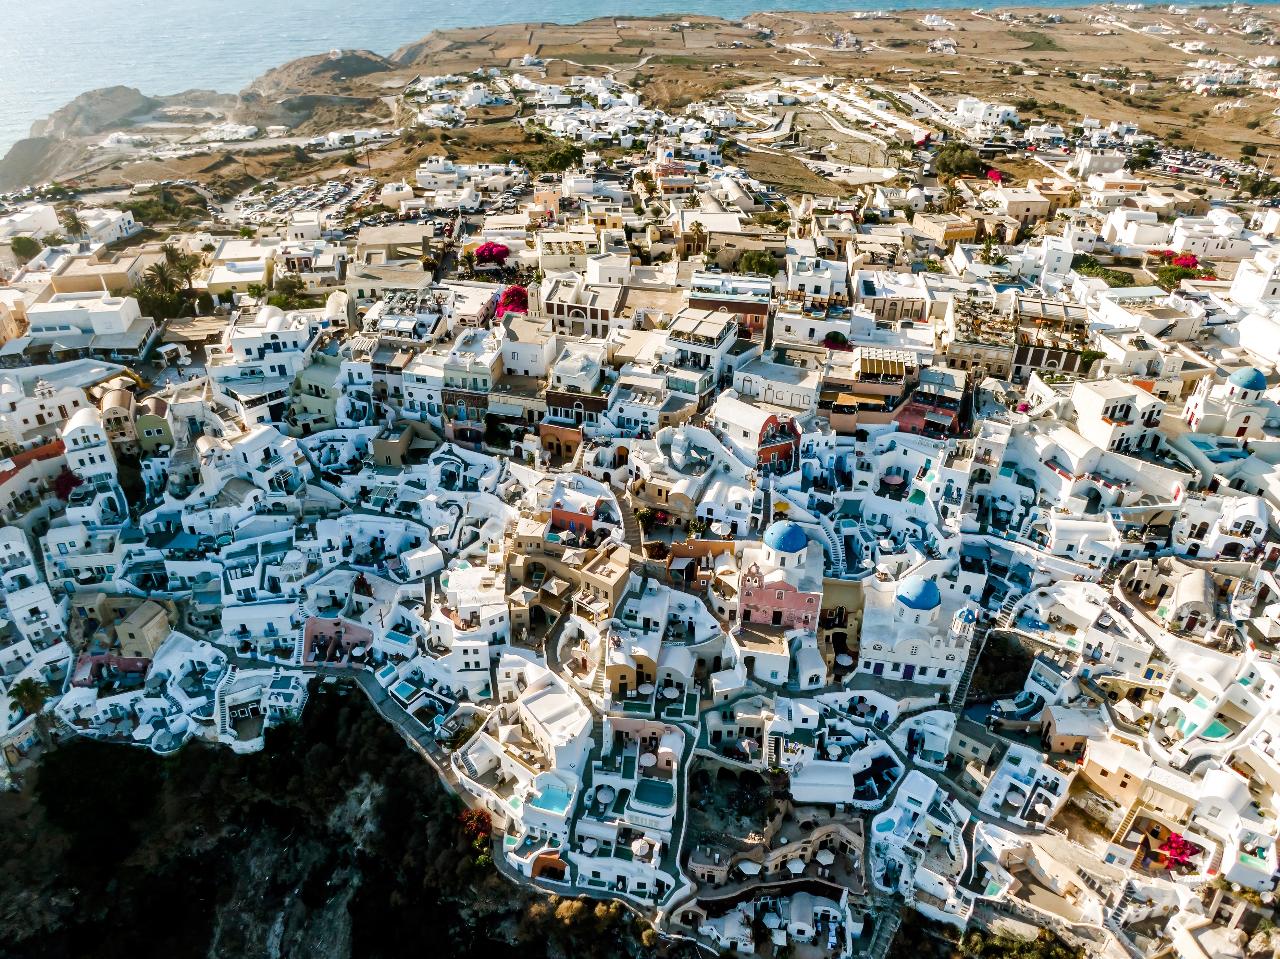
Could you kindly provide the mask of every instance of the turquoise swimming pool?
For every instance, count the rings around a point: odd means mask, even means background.
[[[891,816],[877,821],[874,823],[874,830],[879,833],[886,833],[891,831],[895,828],[895,823]]]
[[[1219,720],[1215,718],[1201,733],[1202,738],[1213,740],[1218,740],[1223,739],[1229,736],[1231,732],[1228,726]]]
[[[407,681],[402,680],[395,685],[392,690],[393,694],[402,701],[408,701],[418,690],[417,686]]]
[[[571,794],[565,787],[557,785],[550,785],[543,788],[542,792],[529,800],[529,805],[539,809],[563,815],[569,804],[571,799]]]

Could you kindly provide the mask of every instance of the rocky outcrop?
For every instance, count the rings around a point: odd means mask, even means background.
[[[114,86],[90,91],[82,94],[44,120],[34,123],[31,132],[31,138],[65,139],[70,137],[89,136],[126,125],[134,118],[148,113],[162,105],[163,101],[143,95],[136,87]]]
[[[303,94],[332,93],[335,83],[393,69],[395,65],[385,58],[366,50],[335,51],[328,54],[303,57],[270,70],[258,78],[242,92],[242,98],[252,96],[272,100]]]
[[[47,137],[34,137],[21,140],[12,146],[0,161],[0,190],[9,190],[55,178],[58,170],[66,169],[83,159],[87,152],[83,146],[74,141]]]

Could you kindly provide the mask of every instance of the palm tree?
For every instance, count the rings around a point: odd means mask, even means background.
[[[960,189],[952,182],[946,186],[943,192],[944,206],[945,213],[953,213],[961,204],[963,195]]]
[[[29,677],[14,684],[9,691],[10,699],[22,709],[25,715],[35,717],[35,732],[42,745],[47,747],[51,744],[49,716],[43,708],[54,691],[48,684]]]
[[[166,264],[178,280],[182,281],[188,292],[192,292],[194,279],[202,263],[199,258],[171,244],[165,244],[162,248]]]
[[[158,292],[166,296],[171,296],[179,290],[181,283],[180,279],[175,270],[165,261],[160,261],[148,268],[144,275],[145,281]]]
[[[38,715],[42,710],[51,693],[50,686],[33,678],[26,678],[14,684],[9,691],[9,698],[20,707],[25,715]]]
[[[463,269],[467,274],[473,273],[476,265],[476,257],[473,251],[468,250],[461,255],[460,262]]]
[[[981,262],[987,265],[999,266],[1008,263],[1008,258],[997,248],[993,237],[989,236],[984,240],[982,251],[979,255]]]
[[[87,227],[77,210],[72,207],[66,207],[60,215],[59,220],[69,239],[76,242],[87,233]]]
[[[704,245],[707,238],[707,232],[701,221],[695,221],[688,231],[691,243],[691,253],[696,254]]]

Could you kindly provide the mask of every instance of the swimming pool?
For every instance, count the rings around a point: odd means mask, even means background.
[[[893,830],[895,826],[895,820],[891,817],[887,817],[876,821],[874,825],[874,830],[879,833],[887,833]]]
[[[392,692],[399,699],[407,702],[418,690],[417,686],[407,681],[402,680],[393,687]]]
[[[1218,719],[1214,719],[1201,733],[1202,738],[1213,740],[1218,740],[1226,738],[1231,734],[1229,727]]]
[[[571,799],[571,794],[565,787],[558,785],[549,785],[544,787],[540,793],[529,800],[529,805],[539,809],[559,814],[563,814],[567,808]]]
[[[651,806],[664,808],[670,806],[674,799],[674,789],[671,783],[656,779],[642,778],[636,787],[635,798],[638,802]]]

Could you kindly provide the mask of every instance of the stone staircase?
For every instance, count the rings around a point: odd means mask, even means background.
[[[896,911],[882,913],[877,918],[875,933],[867,950],[864,954],[867,959],[886,959],[901,922],[901,915]]]
[[[183,712],[182,706],[179,702],[169,691],[167,687],[161,690],[162,697],[172,709],[172,715],[177,715]]]
[[[831,564],[831,575],[838,577],[843,576],[847,569],[847,557],[843,537],[839,534],[834,525],[827,516],[820,516],[820,527],[824,532]]]
[[[296,665],[302,665],[304,661],[305,649],[305,625],[297,629],[296,633],[293,653],[291,661]]]
[[[1223,859],[1224,853],[1222,844],[1217,844],[1206,871],[1209,875],[1216,875],[1220,869]]]
[[[1130,830],[1140,811],[1139,809],[1140,803],[1134,803],[1125,817],[1121,824],[1112,836],[1111,842],[1119,844],[1121,843]]]
[[[634,555],[643,557],[643,530],[635,514],[635,507],[629,495],[620,501],[623,523],[624,541]]]
[[[990,629],[986,624],[980,622],[975,629],[964,671],[952,697],[951,706],[951,711],[958,716],[962,713],[966,702],[974,673],[985,648]]]
[[[1130,907],[1137,902],[1134,885],[1131,879],[1126,878],[1115,906],[1111,908],[1107,917],[1109,921],[1121,927],[1127,918]]]
[[[454,754],[459,763],[465,771],[469,778],[473,780],[479,780],[479,775],[477,770],[469,756],[464,752],[460,750]]]
[[[594,696],[604,697],[605,689],[605,672],[606,654],[607,650],[605,644],[606,640],[602,639],[600,645],[600,652],[595,672],[592,680],[591,691]]]
[[[230,727],[229,714],[229,708],[223,692],[234,683],[238,670],[235,665],[231,663],[215,690],[216,710],[218,721],[218,731],[220,736],[229,734]]]
[[[996,618],[996,625],[1002,629],[1008,629],[1012,627],[1015,621],[1015,610],[1021,597],[1011,590],[1007,593]]]

